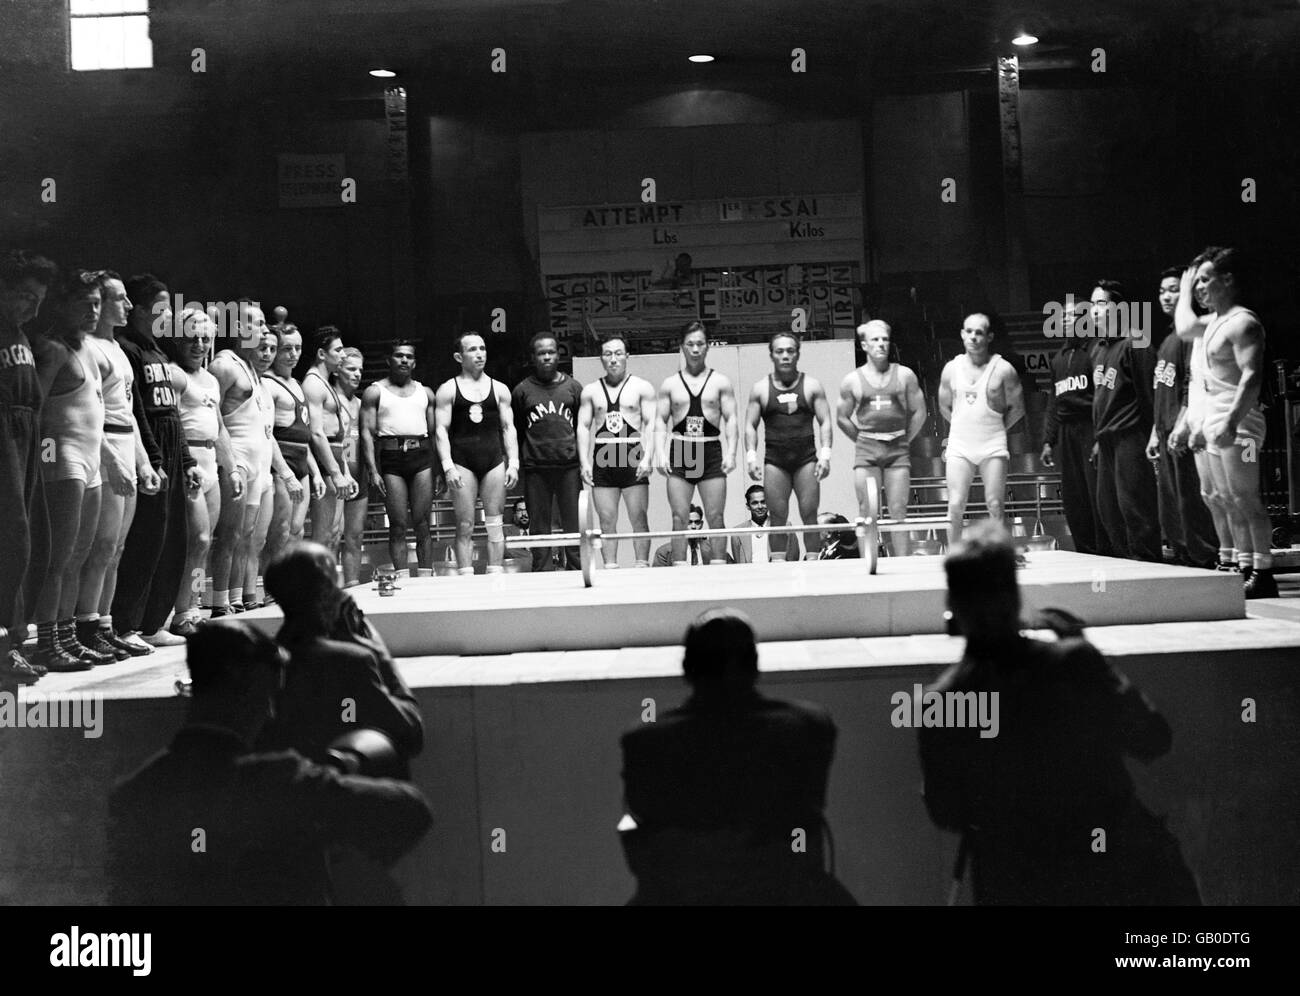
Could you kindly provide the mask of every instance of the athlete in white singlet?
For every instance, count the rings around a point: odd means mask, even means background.
[[[1176,332],[1182,339],[1203,339],[1205,372],[1202,428],[1214,490],[1224,500],[1236,545],[1247,598],[1277,597],[1278,591],[1272,571],[1271,522],[1260,495],[1260,461],[1265,425],[1259,399],[1266,374],[1264,362],[1265,332],[1256,314],[1242,305],[1244,266],[1237,249],[1210,247],[1183,274],[1175,317]],[[1210,311],[1202,317],[1195,314],[1191,298],[1195,292]]]
[[[1003,516],[1008,459],[1007,430],[1024,417],[1025,409],[1019,378],[1012,366],[991,350],[993,335],[987,314],[973,313],[965,318],[961,332],[965,353],[948,362],[941,375],[938,400],[940,413],[951,426],[945,452],[950,545],[960,540],[965,510],[976,470],[980,474],[989,518],[1000,521]]]
[[[133,391],[134,373],[130,362],[115,337],[115,329],[125,326],[131,306],[122,281],[117,275],[107,271],[99,278],[102,306],[95,334],[86,337],[86,346],[98,356],[104,403],[104,454],[133,482],[138,480],[141,493],[157,494],[160,481],[149,460],[136,421],[137,406]],[[98,523],[82,568],[76,612],[78,640],[87,648],[124,660],[131,652],[112,643],[100,620],[109,615],[116,588],[117,567],[136,508],[135,488],[127,496],[110,488],[102,488]]]

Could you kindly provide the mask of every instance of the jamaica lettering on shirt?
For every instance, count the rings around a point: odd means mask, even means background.
[[[531,427],[549,416],[559,417],[573,425],[577,425],[569,406],[562,402],[558,404],[552,399],[551,401],[536,404],[528,412],[528,425]]]

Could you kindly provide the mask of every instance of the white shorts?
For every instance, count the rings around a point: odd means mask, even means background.
[[[966,441],[950,439],[946,452],[945,460],[961,459],[978,468],[987,460],[999,457],[1010,458],[1005,429],[986,440],[977,448],[971,447]]]
[[[1257,408],[1248,412],[1237,426],[1235,439],[1232,445],[1246,447],[1253,445],[1257,455],[1264,441],[1266,429],[1264,414]],[[1213,440],[1226,427],[1229,411],[1217,411],[1206,415],[1203,425],[1203,431],[1206,441],[1206,453],[1217,456],[1222,454],[1223,448],[1216,446]],[[1258,455],[1253,459],[1258,460]]]
[[[190,446],[189,451],[203,475],[204,481],[201,493],[205,498],[214,488],[219,486],[215,448],[203,446]]]

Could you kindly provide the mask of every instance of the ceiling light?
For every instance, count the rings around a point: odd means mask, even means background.
[[[369,75],[376,78],[392,78],[398,75],[394,71],[387,69],[373,69],[369,71]]]
[[[1028,46],[1036,44],[1039,39],[1035,36],[1026,32],[1022,32],[1012,40],[1013,44],[1019,46]]]
[[[714,61],[714,56],[703,54],[693,55],[688,57],[689,61],[696,63],[708,63]]]

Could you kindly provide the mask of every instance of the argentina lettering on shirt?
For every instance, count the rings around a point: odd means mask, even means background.
[[[563,403],[557,404],[554,400],[537,404],[529,411],[529,427],[549,416],[556,416],[562,418],[572,424],[577,424],[569,406]]]
[[[1068,392],[1078,390],[1086,390],[1089,386],[1087,374],[1080,374],[1067,377],[1061,380],[1055,381],[1055,394],[1059,396]]]
[[[152,937],[150,933],[81,933],[78,926],[73,925],[68,933],[56,933],[51,936],[50,964],[54,967],[129,967],[136,977],[148,976],[151,971],[151,949]]]
[[[20,342],[0,349],[0,368],[6,369],[21,366],[35,366],[33,355],[28,347]]]

